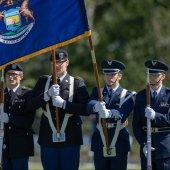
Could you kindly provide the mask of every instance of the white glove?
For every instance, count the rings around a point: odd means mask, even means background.
[[[65,100],[64,100],[59,96],[52,96],[52,100],[53,106],[60,108],[64,108],[65,110]]]
[[[46,101],[50,100],[50,97],[59,95],[60,90],[60,86],[57,84],[55,84],[51,86],[48,90],[49,91],[44,92],[44,100]]]
[[[112,109],[111,112],[112,114],[110,118],[121,119],[122,117],[119,111],[115,109]]]
[[[112,114],[112,112],[108,109],[100,109],[102,110],[98,110],[100,111],[98,112],[100,117],[103,118],[110,118]]]
[[[147,148],[147,144],[145,144],[143,148],[143,152],[145,156],[146,158],[147,156],[147,152],[148,154]],[[155,148],[151,147],[151,151],[155,150]]]
[[[99,101],[94,105],[93,110],[95,112],[100,112],[98,111],[102,110],[106,109],[105,102],[104,101],[100,102]]]
[[[156,114],[154,110],[150,107],[147,106],[145,109],[145,117],[150,118],[148,119],[154,120],[155,118],[155,114]]]
[[[0,122],[4,123],[8,123],[9,121],[9,117],[7,113],[3,112],[0,114]]]

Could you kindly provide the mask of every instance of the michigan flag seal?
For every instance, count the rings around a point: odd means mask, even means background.
[[[33,14],[33,10],[29,9],[29,0],[0,0],[0,43],[7,44],[13,44],[17,43],[21,41],[26,37],[33,27],[35,22],[35,19]]]

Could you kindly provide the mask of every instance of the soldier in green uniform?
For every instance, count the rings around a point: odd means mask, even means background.
[[[0,114],[0,122],[5,124],[4,125],[4,136],[3,153],[3,157],[2,164],[3,170],[28,170],[28,164],[29,156],[33,156],[34,154],[34,146],[33,137],[32,124],[34,119],[35,113],[36,112],[28,112],[26,109],[27,105],[27,101],[28,101],[31,95],[31,91],[30,89],[25,87],[21,87],[20,83],[23,78],[23,69],[20,64],[14,63],[16,64],[9,65],[5,68],[4,72],[5,80],[6,87],[4,91],[4,112]]]

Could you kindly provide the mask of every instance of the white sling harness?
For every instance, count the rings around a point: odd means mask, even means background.
[[[49,106],[49,103],[47,103],[46,106],[46,111],[44,110],[43,112],[44,114],[48,119],[51,129],[53,133],[53,134],[57,134],[57,131],[52,120],[51,114]],[[70,76],[69,78],[70,78],[69,94],[69,98],[68,101],[72,102],[73,98],[74,88],[74,77]],[[69,118],[70,116],[71,118],[72,114],[68,114],[66,113],[64,117],[64,118],[61,128],[60,133],[65,133],[65,131]],[[46,92],[49,88],[51,77],[52,76],[49,76],[47,81],[46,83],[45,90]]]
[[[116,127],[114,135],[110,145],[110,148],[115,148],[115,143],[116,145],[117,140],[120,130],[124,128],[125,126],[124,122],[123,124],[121,124],[121,120],[118,120],[116,124]],[[136,92],[132,92],[130,95],[125,98],[127,90],[125,89],[123,89],[121,94],[120,99],[119,108],[121,107],[123,103],[133,96]],[[99,130],[103,144],[106,149],[106,143],[102,127],[101,122],[101,117],[99,117],[99,120],[97,125],[97,129]],[[114,156],[116,156],[116,152],[115,150],[111,152],[115,153],[110,155],[109,155],[105,153],[104,154],[105,157]],[[103,90],[103,88],[101,88],[101,93]]]

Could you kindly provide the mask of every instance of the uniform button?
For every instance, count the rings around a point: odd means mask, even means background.
[[[9,106],[9,109],[11,109],[11,106]]]
[[[21,106],[18,107],[21,108]]]
[[[29,135],[29,133],[25,134],[28,135]]]
[[[11,127],[11,126],[9,126],[8,128],[10,131]]]

